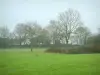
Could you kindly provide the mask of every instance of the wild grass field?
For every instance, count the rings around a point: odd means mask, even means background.
[[[46,53],[42,52],[46,49],[34,49],[33,53],[32,51],[31,53],[29,49],[9,49],[3,50],[5,49],[0,49],[0,75],[100,75],[100,54],[58,54],[50,53]]]

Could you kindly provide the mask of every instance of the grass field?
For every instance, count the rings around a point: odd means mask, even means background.
[[[100,75],[100,54],[57,54],[43,53],[43,50],[45,49],[36,49],[32,52],[31,52],[27,49],[13,49],[9,50],[8,49],[4,50],[1,50],[0,53],[0,75]]]

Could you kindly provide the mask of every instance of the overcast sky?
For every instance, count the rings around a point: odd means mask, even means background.
[[[83,19],[84,24],[92,30],[92,32],[96,32],[97,27],[99,27],[100,25],[100,1],[98,0],[0,0],[0,25],[6,25],[11,29],[9,30],[13,30],[16,24],[26,22],[38,21],[43,27],[47,25],[51,19],[56,19],[58,14],[61,12],[63,12],[69,8],[75,9],[79,11],[81,15],[82,21]]]

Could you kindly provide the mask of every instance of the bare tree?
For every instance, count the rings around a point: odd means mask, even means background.
[[[18,37],[20,46],[22,45],[22,42],[24,42],[26,38],[27,32],[26,31],[26,27],[24,23],[21,23],[17,24],[15,28],[14,33],[17,39]]]
[[[67,45],[69,42],[70,37],[73,32],[82,24],[79,12],[75,10],[71,9],[68,9],[68,10],[60,14],[58,18],[60,25],[60,30],[63,34],[64,39],[65,37],[66,43]]]
[[[52,20],[49,22],[49,26],[47,28],[50,35],[51,39],[53,43],[53,44],[57,44],[57,42],[60,43],[61,36],[60,29],[60,25],[59,21]]]
[[[35,42],[36,41],[35,38],[37,38],[39,34],[41,29],[40,25],[36,22],[28,22],[27,24],[26,22],[26,27],[27,29],[26,30],[28,38],[30,42],[30,47],[32,52],[33,46],[33,45]]]
[[[0,27],[0,47],[5,48],[9,46],[9,28],[8,30],[7,26],[4,26]]]
[[[9,36],[9,28],[8,30],[7,26],[2,26],[4,27],[0,27],[0,37],[4,38],[8,38]]]
[[[75,32],[76,34],[77,35],[73,35],[77,37],[78,43],[78,44],[82,44],[82,45],[86,44],[87,40],[91,34],[90,30],[86,27],[80,26],[82,27],[78,27]]]

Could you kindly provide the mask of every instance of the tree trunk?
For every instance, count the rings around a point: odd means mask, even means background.
[[[86,40],[87,40],[85,35],[84,40],[84,45],[86,45]]]
[[[20,45],[21,48],[21,39],[19,43]]]
[[[32,44],[31,42],[30,46],[31,48],[31,53],[33,51]]]
[[[69,42],[66,36],[66,44],[70,43]]]
[[[22,44],[21,40],[21,37],[20,35],[19,43],[21,48],[21,42]]]
[[[31,49],[31,53],[33,51],[32,47]]]

